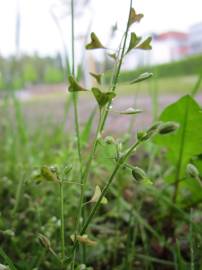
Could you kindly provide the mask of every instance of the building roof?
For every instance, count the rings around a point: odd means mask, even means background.
[[[181,40],[186,40],[188,38],[188,34],[183,32],[173,31],[170,31],[162,33],[157,36],[157,39],[161,41],[170,39]]]

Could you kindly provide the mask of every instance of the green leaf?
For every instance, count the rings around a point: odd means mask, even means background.
[[[150,44],[152,40],[152,37],[150,37],[146,38],[143,42],[139,42],[141,43],[135,48],[139,49],[146,50],[151,50],[152,48],[151,44]]]
[[[96,203],[99,199],[101,195],[102,192],[101,191],[100,187],[97,185],[96,185],[94,193],[90,201],[92,203]],[[101,204],[107,204],[108,202],[107,198],[105,197],[103,197],[101,201]]]
[[[168,134],[164,136],[158,135],[155,138],[156,144],[163,146],[167,148],[167,155],[171,163],[178,167],[179,165],[179,178],[183,177],[185,174],[187,164],[193,156],[197,155],[202,153],[202,115],[200,112],[200,107],[194,99],[191,96],[187,95],[178,100],[178,101],[168,106],[162,113],[160,117],[160,121],[166,122],[173,121],[179,124],[179,128],[173,133]]]
[[[97,74],[90,72],[90,74],[94,79],[95,77],[95,81],[96,80],[98,84],[102,84],[101,83],[102,74]]]
[[[153,75],[153,73],[146,72],[140,75],[132,81],[131,80],[130,84],[134,84],[148,79],[152,77]]]
[[[129,25],[130,27],[133,23],[137,22],[141,22],[140,21],[144,16],[144,15],[140,13],[141,14],[137,14],[134,8],[131,8],[130,12],[129,21]]]
[[[117,59],[117,55],[114,53],[110,54],[107,55],[116,61]]]
[[[73,76],[69,76],[68,78],[69,84],[68,90],[71,92],[85,91],[89,91],[78,84],[78,83]]]
[[[4,251],[0,246],[0,255],[4,260],[7,265],[8,263],[8,265],[10,269],[11,270],[17,270],[17,269],[14,264]]]
[[[133,31],[131,34],[129,46],[127,52],[126,50],[126,54],[127,54],[133,49],[137,46],[141,39],[141,37],[138,37]]]
[[[139,109],[135,109],[130,107],[131,108],[129,108],[124,111],[119,112],[120,114],[125,115],[132,115],[142,113],[143,111]]]
[[[92,32],[91,35],[91,42],[87,44],[85,48],[88,50],[95,49],[105,49],[105,48],[100,41],[94,32]]]
[[[99,105],[100,108],[104,107],[107,103],[111,101],[116,95],[114,92],[102,92],[97,88],[92,88],[92,91],[94,95],[96,100]]]

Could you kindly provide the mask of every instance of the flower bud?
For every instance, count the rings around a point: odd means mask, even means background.
[[[146,173],[142,169],[138,167],[134,167],[132,171],[133,178],[137,181],[139,182],[140,181],[145,179],[146,177],[147,179]]]
[[[177,129],[179,128],[179,124],[175,122],[165,122],[167,123],[162,123],[159,128],[159,134],[163,135],[168,134],[173,132]]]
[[[198,178],[199,176],[199,172],[197,168],[192,164],[188,164],[186,169],[187,175],[193,178]]]

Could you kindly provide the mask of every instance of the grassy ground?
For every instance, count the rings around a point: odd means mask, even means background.
[[[72,252],[72,243],[70,236],[74,233],[75,223],[75,213],[78,208],[78,200],[80,193],[77,152],[75,150],[75,137],[73,132],[73,110],[68,105],[64,107],[68,95],[64,86],[51,93],[42,93],[31,96],[30,100],[20,103],[15,99],[3,100],[1,104],[0,145],[0,263],[9,264],[4,252],[9,256],[18,270],[56,270],[63,269],[59,261],[61,252],[60,237],[59,188],[58,184],[38,177],[43,165],[47,165],[62,172],[66,165],[73,165],[73,169],[66,182],[64,189],[65,243],[67,256]],[[87,246],[79,251],[77,260],[78,264],[76,270],[86,269],[91,270],[151,270],[200,270],[202,265],[201,256],[202,249],[201,204],[200,186],[191,179],[187,179],[187,183],[194,183],[192,191],[187,191],[186,186],[182,188],[180,200],[175,204],[172,199],[173,193],[173,186],[169,180],[174,178],[175,172],[173,166],[166,157],[166,151],[153,142],[148,142],[130,157],[129,162],[131,166],[138,166],[143,169],[154,184],[150,185],[147,181],[141,183],[133,179],[130,168],[124,166],[118,174],[107,196],[108,204],[101,206],[88,231],[89,238],[96,242],[96,246]],[[149,126],[153,119],[155,113],[160,114],[156,109],[156,96],[159,102],[161,109],[185,93],[189,92],[196,78],[184,78],[159,80],[157,89],[156,82],[144,83],[142,87],[120,85],[118,92],[119,99],[114,101],[116,109],[126,108],[134,104],[133,96],[137,98],[137,107],[145,109],[145,113],[136,117],[135,125],[143,129]],[[84,202],[89,202],[93,194],[95,185],[99,185],[102,189],[115,164],[115,150],[113,146],[107,144],[101,139],[93,162]],[[89,93],[84,93],[79,104],[79,117],[82,121],[82,163],[86,164],[94,133],[90,122],[83,128],[85,121],[91,113],[95,103]],[[123,153],[131,142],[136,141],[136,135],[131,128],[131,117],[112,114],[108,120],[109,135],[113,134],[116,139],[120,141]],[[92,207],[91,203],[86,203],[85,208],[85,214],[89,214]],[[201,157],[193,157],[197,165],[201,168]],[[39,241],[39,233],[47,237],[45,243]],[[159,96],[148,95],[151,88],[154,92],[158,89]],[[79,265],[81,258],[89,268]],[[96,117],[93,124],[96,125]]]

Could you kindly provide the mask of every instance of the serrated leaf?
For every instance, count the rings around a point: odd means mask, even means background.
[[[102,84],[101,83],[102,74],[98,74],[90,72],[90,74],[94,79],[95,77],[95,81],[96,80],[98,84]]]
[[[116,95],[114,92],[101,92],[100,89],[96,88],[92,88],[92,91],[95,98],[100,108],[102,108],[104,106],[113,99]]]
[[[141,43],[135,48],[139,49],[146,50],[151,50],[152,48],[151,44],[150,44],[152,40],[152,37],[150,37],[146,38],[143,42],[139,42]]]
[[[153,73],[146,72],[140,75],[136,78],[130,82],[130,84],[134,84],[148,79],[152,77],[153,75]]]
[[[140,21],[144,16],[144,15],[140,13],[141,14],[137,14],[134,8],[131,8],[130,12],[129,21],[129,25],[130,27],[133,23],[137,22],[141,22]]]
[[[168,134],[165,136],[157,135],[155,139],[156,144],[158,144],[167,148],[167,155],[171,163],[177,167],[178,165],[180,168],[179,176],[180,178],[185,175],[186,167],[191,158],[202,153],[202,116],[200,112],[200,107],[194,99],[191,96],[187,95],[178,100],[178,101],[168,106],[162,113],[160,117],[160,121],[166,122],[173,121],[179,124],[179,128],[173,133]]]
[[[90,201],[92,203],[96,203],[99,199],[101,195],[102,192],[101,191],[100,187],[97,185],[96,185],[94,193]],[[107,204],[108,202],[107,198],[105,197],[103,197],[101,201],[101,204]]]
[[[71,235],[70,237],[73,242],[75,242],[75,240],[76,240],[81,243],[84,244],[91,246],[95,246],[97,244],[96,241],[94,241],[88,238],[88,235],[84,234],[86,235]]]
[[[69,76],[68,78],[69,84],[68,90],[71,92],[85,91],[89,91],[78,84],[78,83],[73,76]]]
[[[133,49],[137,46],[141,39],[141,37],[138,37],[133,31],[131,34],[129,46],[127,52],[126,50],[126,54],[127,54]]]
[[[119,112],[120,114],[125,115],[132,115],[142,113],[143,111],[139,109],[135,109],[131,107],[129,108],[124,111]]]
[[[105,49],[105,48],[102,44],[99,39],[93,31],[91,34],[91,42],[86,45],[85,47],[87,50],[96,49]]]

